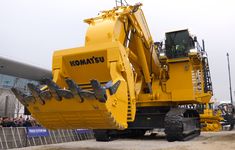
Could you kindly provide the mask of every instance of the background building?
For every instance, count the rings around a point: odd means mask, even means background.
[[[16,98],[14,94],[11,92],[11,88],[14,87],[16,87],[25,93],[28,91],[27,88],[27,83],[32,82],[36,84],[38,82],[25,79],[7,75],[0,74],[0,116],[3,116],[12,117],[21,115],[23,112],[23,107]]]
[[[27,94],[29,94],[29,90],[27,88],[27,83],[33,83],[37,85],[39,81],[43,78],[51,78],[51,72],[47,70],[30,65],[19,62],[1,57],[0,58],[0,116],[15,117],[23,114],[24,110],[23,106],[22,106],[11,91],[11,88],[14,87],[18,88],[18,89]]]

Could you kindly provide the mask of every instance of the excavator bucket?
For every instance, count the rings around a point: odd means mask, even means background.
[[[50,129],[66,128],[67,129],[83,128],[100,129],[123,129],[127,128],[128,106],[128,88],[126,76],[131,73],[131,68],[124,70],[126,58],[120,52],[124,47],[117,42],[93,47],[89,46],[85,47],[69,49],[55,52],[53,59],[53,80],[49,79],[43,79],[41,82],[42,89],[32,84],[28,84],[28,88],[31,94],[27,95],[14,88],[12,90],[21,103],[26,106],[39,123]]]

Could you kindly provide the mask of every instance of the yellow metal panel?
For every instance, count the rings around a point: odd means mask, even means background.
[[[195,98],[195,96],[193,92],[192,77],[192,69],[191,65],[188,61],[185,61],[181,62],[173,62],[169,63],[169,79],[167,82],[167,92],[171,92],[172,94],[172,101],[185,100],[194,100]]]

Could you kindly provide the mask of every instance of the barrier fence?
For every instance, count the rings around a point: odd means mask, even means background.
[[[32,146],[42,145],[53,144],[76,141],[85,140],[94,138],[93,133],[91,130],[84,130],[80,129],[72,130],[64,129],[66,130],[48,130],[44,128],[38,127],[31,127],[27,128],[23,127],[0,127],[0,149],[5,149],[18,148]]]

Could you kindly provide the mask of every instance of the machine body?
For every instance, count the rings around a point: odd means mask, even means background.
[[[181,30],[166,33],[165,48],[158,43],[154,43],[142,10],[140,4],[132,6],[124,6],[116,7],[111,10],[103,11],[96,17],[84,20],[89,26],[85,38],[85,46],[61,50],[54,52],[52,69],[53,75],[53,79],[42,79],[42,88],[31,84],[27,85],[32,95],[25,95],[18,90],[13,88],[12,90],[22,104],[26,106],[39,123],[45,127],[51,129],[57,129],[61,128],[72,129],[83,128],[94,129],[95,135],[97,140],[102,141],[110,140],[114,135],[127,133],[130,135],[137,135],[144,134],[146,130],[150,130],[156,128],[165,128],[165,132],[169,141],[176,140],[184,140],[191,136],[200,135],[200,124],[198,112],[190,106],[201,103],[208,103],[212,95],[212,89],[207,58],[205,51],[198,44],[195,37],[194,39],[187,30]]]

